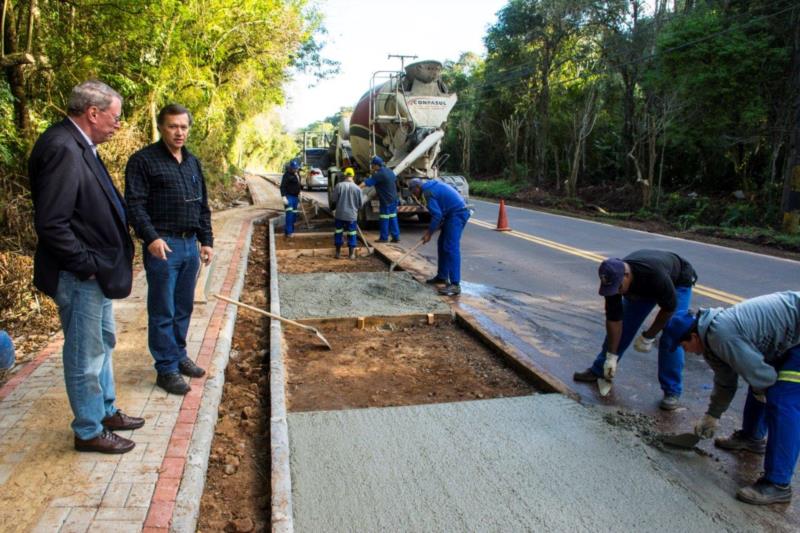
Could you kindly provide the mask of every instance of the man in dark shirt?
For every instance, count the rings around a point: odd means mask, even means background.
[[[193,307],[193,297],[200,260],[209,265],[213,254],[213,237],[205,181],[199,161],[184,147],[192,121],[190,112],[183,106],[171,104],[162,109],[157,118],[161,140],[135,153],[127,163],[125,195],[128,206],[128,217],[137,235],[143,242],[143,260],[148,282],[148,342],[158,375],[156,384],[172,394],[185,394],[191,389],[181,375],[198,378],[206,373],[187,356],[186,337]]]
[[[289,164],[286,171],[282,177],[280,187],[280,191],[285,208],[285,214],[284,233],[286,237],[291,238],[294,232],[294,224],[296,220],[299,203],[299,197],[301,190],[301,186],[298,173],[301,164],[296,160],[292,160]]]
[[[371,161],[370,167],[373,175],[364,182],[362,186],[374,186],[379,198],[379,224],[380,236],[377,242],[388,242],[390,233],[392,237],[391,242],[399,242],[400,231],[397,216],[397,205],[398,201],[397,186],[397,178],[393,171],[384,165],[384,161],[378,156],[374,156]]]
[[[659,310],[651,325],[636,338],[634,346],[637,351],[649,352],[654,344],[657,336],[675,312],[687,312],[690,303],[692,288],[697,278],[695,271],[689,262],[674,253],[657,250],[639,250],[621,259],[607,259],[600,264],[599,273],[601,281],[599,294],[605,297],[606,319],[606,336],[601,350],[591,368],[574,374],[575,381],[595,382],[600,378],[611,381],[616,374],[617,364],[651,310],[658,304]],[[679,405],[679,398],[682,392],[682,373],[684,362],[684,351],[680,346],[674,347],[663,339],[659,343],[658,370],[659,381],[664,394],[660,407],[665,410],[675,410]]]

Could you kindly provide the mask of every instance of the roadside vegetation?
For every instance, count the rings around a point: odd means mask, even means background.
[[[800,182],[792,183],[793,172],[800,176],[798,141],[800,122],[800,3],[795,0],[622,1],[596,2],[585,0],[511,0],[498,14],[498,20],[485,34],[486,58],[469,53],[446,63],[445,82],[460,98],[450,117],[443,151],[451,155],[445,172],[468,175],[471,193],[621,219],[659,223],[672,230],[743,239],[798,251],[797,214],[786,216],[781,206]]]
[[[118,91],[124,98],[122,126],[113,139],[99,148],[117,186],[122,190],[125,164],[132,153],[157,138],[155,118],[160,107],[175,101],[192,110],[194,122],[187,147],[201,159],[214,208],[225,207],[245,193],[236,177],[242,168],[275,170],[298,150],[293,138],[285,133],[275,111],[285,98],[283,85],[292,70],[302,70],[323,78],[338,67],[321,56],[321,18],[316,5],[306,0],[128,0],[49,2],[23,0],[2,2],[3,15],[0,19],[0,258],[0,329],[12,329],[18,339],[23,333],[22,325],[53,324],[54,309],[32,288],[30,256],[35,245],[26,158],[38,136],[51,124],[64,118],[66,101],[72,87],[87,79],[101,79]]]

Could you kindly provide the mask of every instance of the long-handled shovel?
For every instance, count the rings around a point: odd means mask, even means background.
[[[288,319],[279,316],[261,309],[226,297],[218,294],[212,294],[213,297],[224,301],[270,317],[285,323],[313,332],[325,345],[329,350],[333,349],[327,340],[316,328],[302,324],[298,322]]]
[[[426,244],[421,239],[419,242],[404,253],[400,258],[395,261],[391,263],[388,273],[388,279],[391,279],[391,275],[393,271],[398,265],[401,262],[410,254],[423,244]]]
[[[367,249],[368,254],[366,255],[371,255],[373,252],[373,250],[368,243],[368,242],[363,233],[359,225],[358,224],[356,225],[358,233],[365,245]]]

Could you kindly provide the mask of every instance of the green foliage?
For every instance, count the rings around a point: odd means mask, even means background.
[[[470,194],[487,197],[500,198],[509,198],[522,189],[523,185],[504,179],[497,179],[493,180],[476,180],[470,182]]]
[[[174,102],[185,105],[193,113],[194,123],[187,146],[200,157],[211,185],[223,186],[230,181],[231,173],[244,161],[266,168],[277,168],[275,162],[296,148],[271,113],[284,101],[283,85],[293,67],[324,77],[336,71],[337,65],[321,56],[321,17],[315,5],[307,0],[110,0],[102,3],[79,0],[68,2],[39,2],[31,53],[38,58],[35,64],[21,69],[5,69],[0,81],[0,180],[10,176],[24,176],[25,155],[41,130],[63,117],[66,100],[73,85],[92,78],[103,80],[124,96],[124,127],[114,139],[101,148],[118,185],[128,156],[142,145],[156,139],[155,114],[164,105]],[[22,51],[28,42],[25,27],[30,1],[9,2],[5,28],[6,52]],[[17,122],[28,120],[26,131],[18,131]],[[256,127],[262,116],[270,117],[263,128]],[[8,228],[0,213],[0,231]],[[0,199],[0,205],[11,205],[6,199]],[[11,99],[22,92],[24,98]]]
[[[780,218],[781,186],[800,88],[792,82],[800,51],[796,44],[796,28],[800,26],[800,6],[791,0],[710,1],[693,3],[561,0],[509,0],[485,35],[487,54],[483,61],[465,56],[445,63],[444,81],[459,93],[459,101],[451,115],[442,150],[452,155],[448,165],[453,171],[462,166],[466,122],[469,126],[470,173],[526,177],[541,190],[560,195],[566,180],[577,172],[579,186],[628,185],[640,199],[641,215],[661,217],[684,229],[699,223],[776,225]],[[516,153],[508,148],[502,124],[511,115],[522,119]],[[580,140],[581,121],[588,117],[595,122],[586,139]],[[741,189],[749,200],[737,203],[730,194]],[[668,192],[696,190],[694,199]],[[515,160],[518,168],[506,168]]]

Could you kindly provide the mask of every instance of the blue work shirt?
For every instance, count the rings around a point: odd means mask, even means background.
[[[397,192],[397,178],[393,171],[385,166],[383,166],[364,182],[367,186],[374,186],[378,194],[381,204],[386,205],[396,203],[398,199]]]
[[[428,211],[430,212],[431,220],[428,230],[432,233],[437,230],[445,218],[452,215],[461,210],[466,209],[466,203],[455,188],[448,184],[434,180],[430,180],[422,184],[422,192],[426,199]]]

